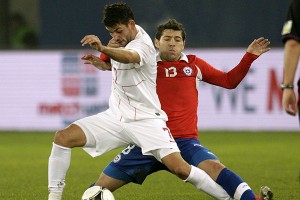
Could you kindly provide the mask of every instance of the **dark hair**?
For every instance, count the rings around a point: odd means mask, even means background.
[[[104,8],[102,21],[106,27],[112,27],[118,24],[123,24],[127,25],[129,21],[130,20],[134,20],[134,15],[131,9],[126,3],[120,2],[119,3],[109,4],[111,5],[106,5]]]
[[[169,19],[169,20],[163,23],[158,25],[156,31],[156,39],[160,40],[160,39],[162,35],[164,30],[169,29],[177,31],[181,31],[182,33],[182,37],[183,41],[185,41],[186,35],[185,30],[183,24],[182,24],[174,19]]]

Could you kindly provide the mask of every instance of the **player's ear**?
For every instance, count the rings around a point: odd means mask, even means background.
[[[156,48],[159,48],[159,40],[155,38],[155,39],[154,43]]]
[[[135,27],[135,21],[133,20],[129,20],[128,25],[131,27]]]

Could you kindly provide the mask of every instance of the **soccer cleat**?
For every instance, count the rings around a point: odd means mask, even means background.
[[[262,186],[260,190],[259,199],[260,200],[273,200],[273,193],[268,186]]]

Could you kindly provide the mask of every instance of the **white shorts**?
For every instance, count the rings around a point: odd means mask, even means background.
[[[98,156],[113,149],[123,147],[132,144],[141,147],[143,155],[151,155],[155,156],[157,160],[161,161],[161,158],[173,152],[180,152],[165,122],[161,119],[150,119],[128,122],[121,122],[114,117],[115,116],[108,109],[107,111],[91,116],[75,121],[74,123],[82,128],[87,138],[87,142],[83,149],[93,157]]]

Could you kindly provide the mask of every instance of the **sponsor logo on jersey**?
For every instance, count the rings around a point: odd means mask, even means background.
[[[185,73],[187,76],[191,76],[193,72],[193,69],[191,67],[187,66],[183,68],[184,75]]]
[[[115,157],[113,161],[115,163],[119,162],[121,159],[121,154],[119,154],[116,156]]]

